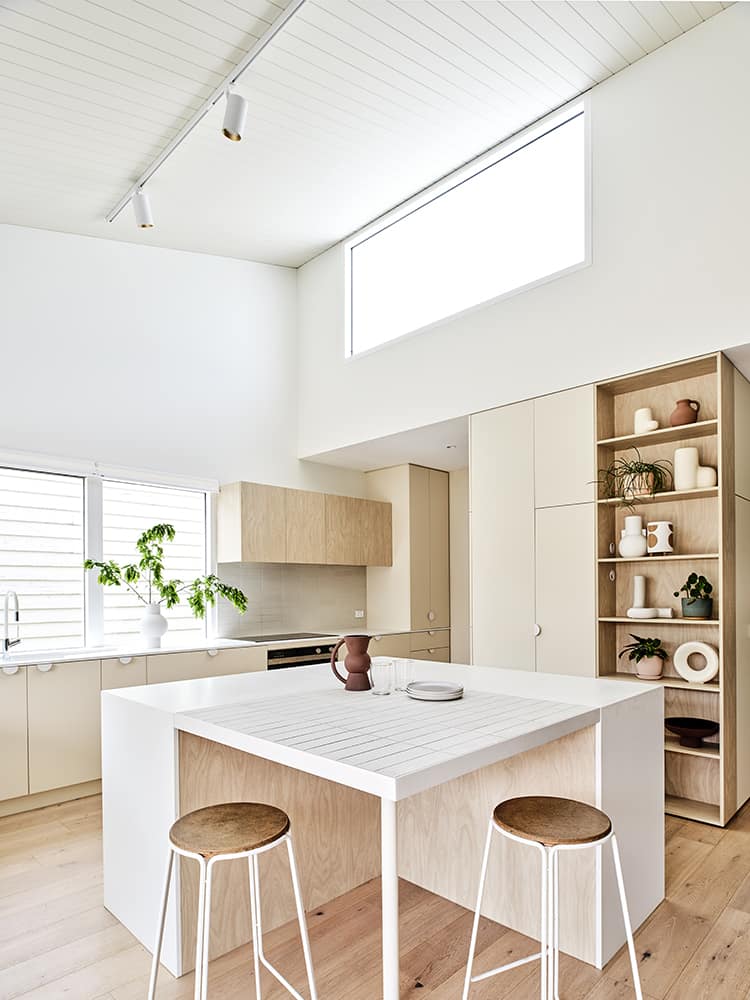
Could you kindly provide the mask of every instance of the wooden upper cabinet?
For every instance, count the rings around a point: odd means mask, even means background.
[[[298,564],[325,564],[327,556],[326,533],[326,494],[317,492],[288,489],[286,493],[286,562]]]
[[[240,562],[349,565],[391,565],[392,557],[391,503],[248,483],[236,483],[221,487],[218,504],[217,533],[217,562]]]
[[[533,401],[534,423],[534,475],[535,507],[540,508],[590,502],[596,499],[595,481],[597,476],[593,443],[595,436],[595,393],[592,384],[537,398]]]

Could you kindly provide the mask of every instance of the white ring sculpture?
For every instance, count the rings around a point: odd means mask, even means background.
[[[699,641],[690,641],[679,646],[675,652],[673,659],[674,666],[681,677],[692,683],[700,684],[708,682],[719,673],[719,657],[717,649],[706,643]],[[701,654],[707,661],[702,669],[693,669],[689,663],[689,657],[693,654]]]

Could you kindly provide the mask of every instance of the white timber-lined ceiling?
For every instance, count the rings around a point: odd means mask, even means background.
[[[206,117],[147,185],[157,226],[149,231],[136,229],[129,205],[112,225],[105,215],[284,9],[281,0],[0,0],[0,222],[288,265],[297,266],[486,149],[730,6],[719,2],[504,2],[477,0],[308,0],[242,77],[237,90],[250,100],[247,134],[239,144],[221,136],[223,100]]]

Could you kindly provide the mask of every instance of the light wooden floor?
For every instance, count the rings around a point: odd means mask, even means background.
[[[0,997],[53,1000],[145,1000],[150,956],[102,906],[100,803],[98,796],[0,820]],[[746,809],[726,831],[667,818],[668,898],[636,935],[645,994],[651,1000],[750,1000],[750,809]],[[320,1000],[376,1000],[380,995],[379,958],[379,890],[373,881],[309,914],[309,922]],[[402,959],[402,999],[460,1000],[471,913],[404,882],[401,901]],[[633,997],[626,954],[620,953],[602,974],[569,958],[561,961],[562,1000],[616,1000]],[[253,995],[251,952],[246,946],[212,963],[209,993],[212,1000],[244,1000]],[[533,949],[532,941],[487,921],[481,930],[477,971],[514,960]],[[537,1000],[539,987],[537,968],[525,967],[472,988],[471,1000]],[[267,953],[300,987],[304,980],[296,929],[289,925],[267,935]],[[192,997],[192,974],[177,982],[162,972],[159,1000]],[[280,1000],[288,995],[269,977],[264,980],[264,1000]]]

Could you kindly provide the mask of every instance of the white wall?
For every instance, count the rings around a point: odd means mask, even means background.
[[[0,226],[0,296],[2,323],[0,447],[228,481],[243,479],[361,495],[364,481],[361,475],[296,460],[297,409],[296,404],[297,361],[295,324],[296,276],[295,270],[230,259],[10,226]]]
[[[750,90],[750,4],[737,4],[595,88],[591,94],[594,241],[592,266],[349,362],[344,360],[343,251],[340,245],[303,267],[298,275],[301,355],[299,454],[307,456],[434,422],[748,341],[750,283],[747,279],[747,234],[750,227],[748,188],[750,133],[747,128],[747,96]],[[336,409],[319,405],[321,384],[335,385]]]

